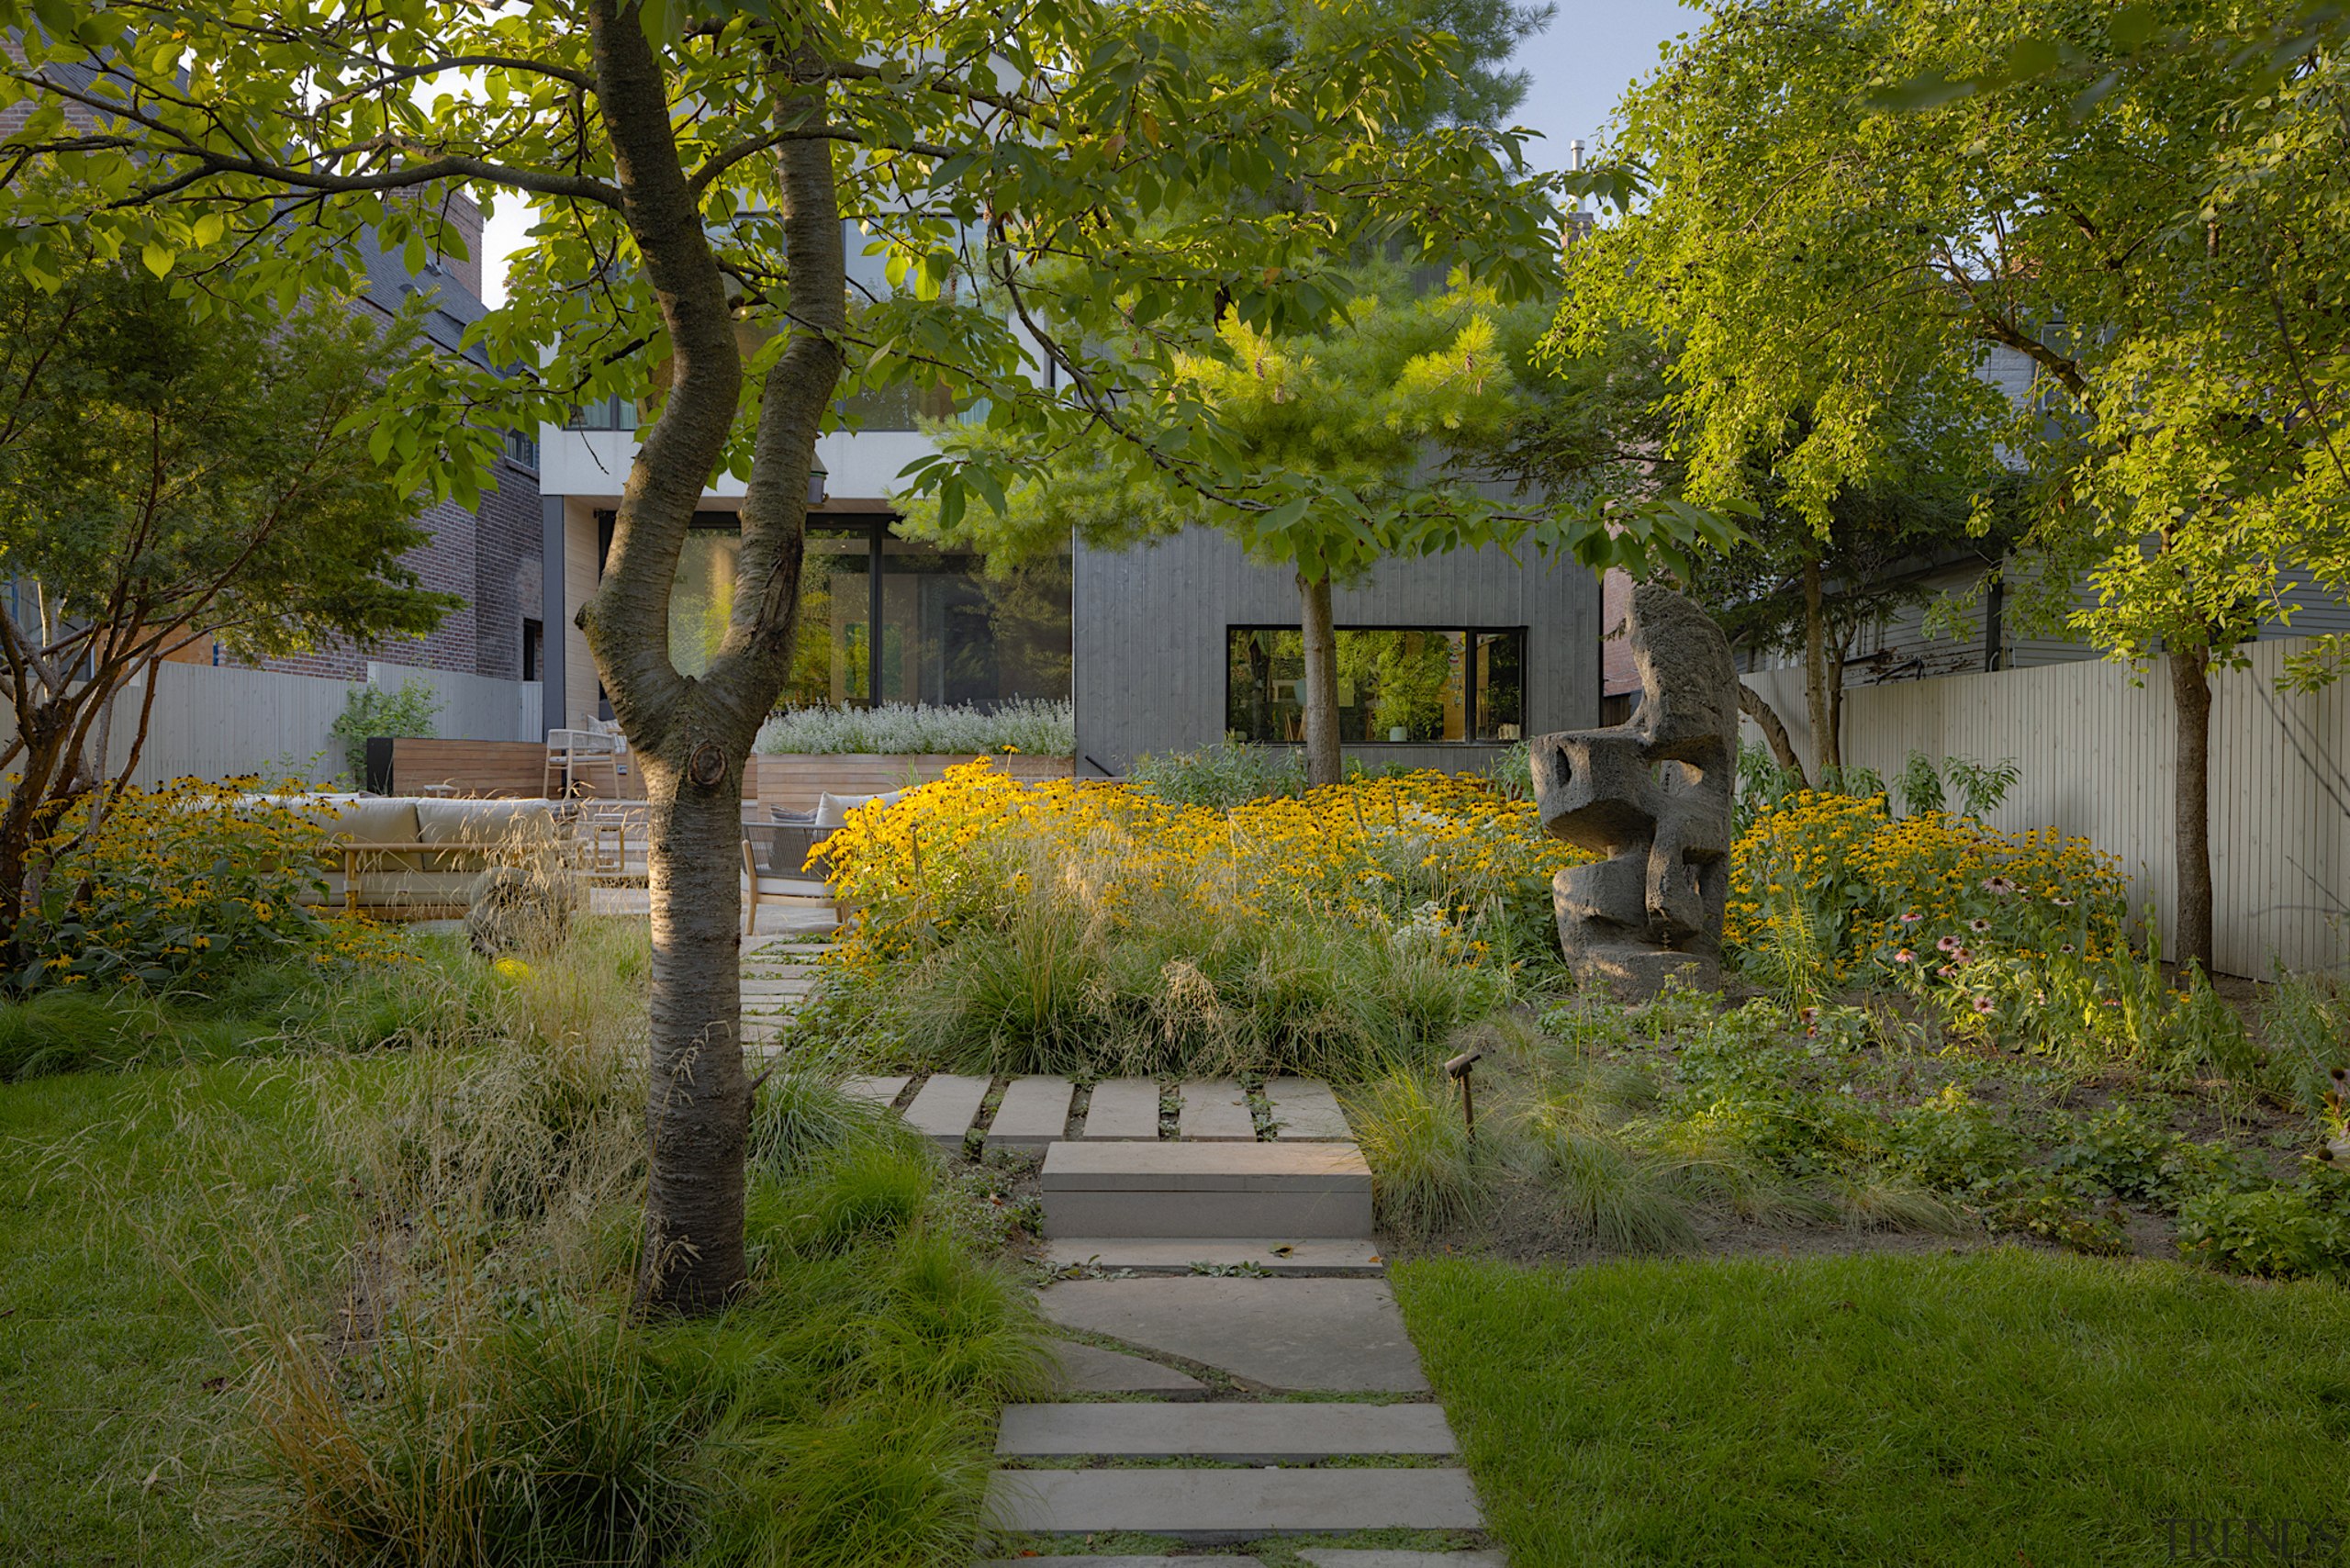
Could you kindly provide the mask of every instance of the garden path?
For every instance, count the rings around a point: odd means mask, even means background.
[[[1372,1236],[1370,1172],[1326,1085],[1284,1078],[1253,1090],[1230,1081],[1108,1081],[1083,1091],[1057,1079],[982,1080],[854,1080],[851,1090],[894,1104],[939,1141],[967,1148],[1028,1142],[1058,1114],[1060,1127],[1042,1144],[1045,1228],[1055,1276],[1039,1293],[1043,1314],[1060,1332],[1061,1401],[1005,1410],[989,1495],[995,1523],[1009,1535],[1213,1545],[1290,1535],[1315,1540],[1297,1555],[1317,1568],[1501,1568],[1500,1552],[1478,1549],[1483,1518],[1443,1410],[1434,1400],[1393,1297]],[[1053,1558],[1074,1568],[1142,1568],[1179,1561],[1162,1555]],[[1252,1568],[1256,1558],[1213,1558],[1228,1568]]]
[[[1056,1343],[1063,1399],[1004,1411],[988,1506],[1005,1534],[1209,1544],[1300,1535],[1317,1541],[1296,1554],[1315,1568],[1503,1568],[1499,1551],[1478,1549],[1483,1518],[1443,1410],[1435,1401],[1398,1312],[1373,1238],[1371,1175],[1329,1087],[1313,1080],[1102,1081],[1086,1088],[1054,1074],[1006,1078],[943,1074],[852,1076],[847,1093],[893,1109],[953,1157],[1008,1148],[1041,1153],[1046,1243],[1054,1278],[1039,1294],[1043,1314],[1065,1337]],[[803,934],[746,942],[742,960],[745,1043],[763,1053],[813,987],[827,944]],[[1055,1557],[1069,1568],[1152,1568],[1179,1561],[1159,1555]],[[1253,1557],[1224,1557],[1223,1568],[1262,1568]]]

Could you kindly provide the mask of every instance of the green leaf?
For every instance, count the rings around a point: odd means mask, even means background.
[[[149,239],[142,248],[142,261],[147,269],[157,278],[166,277],[173,268],[175,255],[173,250],[156,239]]]

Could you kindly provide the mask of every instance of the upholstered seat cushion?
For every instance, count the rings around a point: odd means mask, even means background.
[[[886,809],[897,803],[907,791],[902,790],[869,796],[842,796],[826,793],[821,794],[812,824],[819,830],[828,830],[844,826],[848,811],[877,802]]]

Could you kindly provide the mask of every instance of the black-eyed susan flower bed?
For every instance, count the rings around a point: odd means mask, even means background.
[[[1482,780],[1430,771],[1361,780],[1215,812],[1114,782],[1063,780],[1028,786],[978,760],[884,808],[862,808],[825,845],[830,878],[856,913],[811,1025],[906,1065],[957,1065],[1011,1071],[1305,1071],[1352,1079],[1381,1060],[1405,1059],[1525,989],[1559,982],[1550,879],[1579,853],[1541,834],[1532,804],[1508,799]]]

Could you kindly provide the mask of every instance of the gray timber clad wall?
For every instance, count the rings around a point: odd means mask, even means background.
[[[1124,772],[1136,755],[1192,749],[1221,741],[1225,728],[1227,627],[1298,624],[1299,596],[1291,572],[1250,563],[1236,542],[1213,531],[1194,529],[1155,545],[1117,552],[1078,547],[1074,560],[1074,687],[1080,776]],[[1496,550],[1383,564],[1362,584],[1333,595],[1337,626],[1527,628],[1528,735],[1597,723],[1600,589],[1596,575],[1572,563],[1514,562]],[[1481,765],[1502,748],[1457,745],[1348,746],[1347,754],[1373,767],[1389,761],[1453,769]]]

